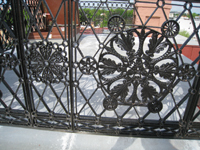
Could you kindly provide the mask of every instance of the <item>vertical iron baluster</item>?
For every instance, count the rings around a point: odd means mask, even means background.
[[[69,62],[69,74],[70,96],[71,112],[71,121],[72,131],[74,131],[74,106],[73,85],[74,81],[73,83],[73,53],[72,49],[73,50],[72,46],[73,42],[72,29],[72,23],[73,17],[72,19],[73,12],[72,14],[73,8],[73,2],[72,0],[68,0],[68,46]]]
[[[23,84],[23,90],[26,107],[29,114],[33,111],[34,108],[32,98],[32,94],[30,86],[28,79],[28,77],[26,67],[24,46],[23,43],[24,37],[23,20],[23,9],[21,1],[17,0],[12,0],[11,3],[13,10],[13,14],[15,14],[15,16],[13,16],[14,20],[14,25],[17,38],[18,38],[17,53],[19,60],[21,60],[21,64],[20,64],[19,68],[21,75],[22,79],[24,80],[22,86]],[[33,125],[32,115],[28,115],[30,116],[30,124]]]
[[[191,122],[194,115],[195,110],[197,106],[197,103],[199,99],[199,95],[200,81],[200,63],[198,66],[197,72],[198,71],[195,77],[192,87],[193,88],[188,90],[190,90],[190,97],[189,97],[187,105],[183,119],[183,122],[185,122],[185,128],[183,132],[183,134],[186,134],[190,127]]]

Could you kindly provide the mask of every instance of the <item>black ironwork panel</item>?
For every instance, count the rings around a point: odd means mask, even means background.
[[[200,8],[200,4],[196,1],[183,0],[178,2],[165,0],[98,0],[92,1],[78,0],[22,0],[18,1],[10,0],[1,0],[0,5],[1,9],[0,16],[0,87],[0,124],[25,125],[31,127],[66,130],[76,132],[93,132],[98,134],[117,135],[126,135],[148,137],[177,138],[199,138],[200,132],[200,108],[199,92],[200,80],[199,51],[200,43],[199,32],[200,26],[196,11]],[[176,9],[180,12],[169,12]]]
[[[24,79],[21,72],[20,68],[22,62],[19,56],[17,49],[19,43],[17,38],[18,38],[16,26],[16,19],[13,15],[15,11],[13,7],[13,3],[11,6],[11,2],[12,1],[9,0],[5,1],[0,1],[1,12],[0,13],[1,17],[0,26],[1,37],[0,42],[0,78],[0,123],[3,124],[31,125],[31,119],[27,104],[25,99],[24,92],[23,87],[24,89]]]
[[[185,137],[190,136],[186,133],[193,127],[188,128],[189,124],[187,119],[189,103],[195,102],[191,105],[196,109],[197,104],[191,95],[199,96],[197,92],[193,92],[199,88],[192,84],[199,79],[195,78],[198,74],[197,63],[199,60],[199,54],[194,61],[188,61],[186,57],[181,54],[184,47],[192,38],[195,34],[197,40],[195,44],[199,45],[199,36],[198,31],[200,27],[196,24],[192,15],[192,7],[198,7],[188,2],[177,5],[168,1],[124,1],[116,2],[103,0],[93,2],[87,1],[79,1],[79,13],[83,19],[82,30],[81,35],[74,42],[76,46],[74,47],[75,61],[74,69],[75,71],[74,82],[76,96],[75,99],[75,129],[82,131],[122,135],[124,134],[145,136]],[[191,21],[193,24],[193,31],[188,39],[182,43],[178,43],[180,28],[180,18],[186,10],[189,12]],[[182,13],[174,20],[170,20],[167,10],[170,6],[183,8]],[[152,21],[156,21],[157,12],[162,13],[163,21],[161,25],[152,24]],[[140,8],[142,6],[153,7],[144,18],[141,13]],[[127,24],[125,19],[126,15],[131,10],[133,10],[132,15],[135,15],[132,19],[132,23]],[[106,25],[102,20],[106,18]],[[195,132],[195,136],[198,137],[198,132]],[[122,9],[118,10],[120,6]]]
[[[58,15],[62,7],[67,10],[66,5],[69,2],[60,1],[58,9],[56,11],[56,17],[52,12],[49,6],[49,2],[43,1],[37,1],[34,6],[35,11],[30,10],[30,5],[26,5],[26,4],[23,0],[22,3],[27,15],[24,19],[29,18],[27,21],[29,25],[29,29],[27,31],[25,27],[25,36],[26,40],[24,44],[26,64],[27,71],[28,75],[28,79],[30,84],[33,101],[34,109],[33,107],[32,115],[34,122],[33,126],[47,128],[63,129],[66,130],[71,129],[71,106],[69,98],[70,98],[69,79],[69,57],[68,53],[69,49],[69,42],[67,38],[68,35],[67,32],[63,35],[58,25],[57,20]],[[40,8],[45,8],[46,10],[41,15],[48,13],[53,21],[53,23],[46,29],[45,34],[41,29],[37,19],[34,18],[39,14],[41,10]],[[62,39],[51,39],[51,35],[52,29],[56,29]],[[39,36],[39,40],[30,39],[30,34],[33,33]],[[36,30],[32,32],[31,27],[33,24]],[[66,21],[66,11],[62,19]],[[67,28],[65,24],[64,28],[65,32]]]
[[[44,124],[48,127],[60,128],[68,128],[70,120],[70,114],[69,110],[70,106],[68,98],[69,98],[69,94],[68,65],[68,58],[67,53],[68,47],[63,44],[53,43],[48,41],[46,42],[39,42],[29,43],[25,45],[26,49],[26,63],[30,84],[32,91],[34,103],[34,110],[32,113],[34,117],[36,127]]]

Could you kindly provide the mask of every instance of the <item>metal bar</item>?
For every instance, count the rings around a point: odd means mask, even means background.
[[[176,20],[177,21],[180,19],[185,12],[187,10],[184,9],[181,14],[180,14]]]
[[[144,26],[146,26],[146,25],[155,13],[157,11],[158,7],[156,7],[156,8],[153,12],[149,17],[145,23]]]
[[[74,84],[73,79],[73,35],[72,28],[73,12],[73,2],[72,0],[68,0],[68,45],[69,61],[69,78],[70,92],[70,96],[71,112],[71,128],[73,132],[74,130],[74,91],[73,82]]]
[[[140,16],[136,6],[135,5],[134,3],[134,15],[135,13],[136,12],[143,27],[144,24]],[[134,17],[134,21],[135,23],[135,19]]]
[[[36,17],[38,13],[39,9],[41,5],[42,0],[38,0],[40,1],[36,1],[38,2],[36,8],[32,19],[35,20]],[[36,29],[38,32],[42,40],[44,40],[44,38],[41,32],[40,33],[40,29],[38,27],[37,22],[34,21],[34,26],[35,24]]]
[[[194,116],[192,119],[193,122],[199,115],[200,117],[200,109]]]
[[[179,49],[180,50],[182,50],[192,38],[196,33],[194,31],[182,45]],[[200,24],[197,28],[198,31],[200,28]]]
[[[198,66],[198,70],[197,68],[198,71],[195,77],[192,87],[192,89],[190,89],[190,93],[191,93],[189,98],[185,112],[183,119],[187,124],[185,130],[187,131],[189,126],[190,120],[191,122],[193,117],[197,104],[197,103],[199,99],[199,95],[200,81],[200,63]]]
[[[4,26],[8,31],[10,33],[11,37],[15,38],[15,36],[11,29],[10,28],[3,20],[2,23]]]
[[[24,36],[23,38],[24,33],[23,26],[23,20],[22,16],[23,16],[22,10],[22,5],[21,1],[17,1],[13,0],[11,2],[13,10],[14,13],[16,17],[14,17],[15,28],[16,34],[18,38],[17,52],[18,56],[18,57],[21,61],[21,63],[19,67],[21,75],[24,80],[23,85],[22,83],[24,95],[25,100],[26,108],[30,114],[32,112],[34,108],[33,103],[32,96],[32,92],[30,86],[29,80],[28,79],[27,72],[25,64],[26,64],[25,59],[24,47],[23,42]],[[30,116],[31,123],[33,123],[32,120],[32,116]]]
[[[46,85],[42,94],[42,95],[41,95],[34,85],[35,84],[31,83],[31,87],[35,90],[35,92],[39,98],[39,101],[37,105],[35,105],[35,109],[37,110],[39,106],[40,102],[42,102],[47,110],[50,112],[51,111],[47,104],[45,103],[43,99],[43,95],[45,91],[47,87],[47,85]]]
[[[162,10],[165,17],[166,21],[168,21],[168,19],[163,7],[162,6]]]
[[[79,15],[77,14],[79,13],[78,6],[78,2],[75,2],[75,12],[74,16],[75,16],[75,22],[74,20],[75,24],[74,22],[75,26],[74,33],[75,38],[74,36],[74,41],[78,43],[76,35],[77,34],[76,30],[77,26],[76,28],[77,20],[76,19]],[[74,105],[75,109],[74,107],[75,111],[74,111],[77,115],[77,89],[76,87],[74,91],[75,95],[74,97],[75,107]],[[74,50],[74,55],[75,59],[74,57],[75,62],[77,62],[77,49],[79,48],[75,47]],[[75,73],[75,77],[74,77],[76,82],[77,78],[77,67],[74,72]],[[79,25],[80,25],[80,21],[78,20]]]
[[[7,108],[8,107],[0,97],[0,103],[5,107],[3,108]]]
[[[59,7],[58,12],[57,12],[55,17],[53,21],[53,24],[55,24],[57,28],[57,29],[59,32],[63,40],[65,39],[63,36],[62,32],[60,30],[56,21],[57,18],[62,7],[64,1],[62,1]]]
[[[95,36],[99,43],[100,43],[100,41],[94,30],[94,29],[91,24],[91,20],[88,19],[87,16],[83,10],[81,6],[80,7],[81,9],[88,22],[87,26],[86,26],[85,30],[87,27],[88,26],[90,26]],[[103,18],[103,20],[104,20],[104,19]]]
[[[66,2],[64,0],[64,22],[65,30],[65,34],[64,38],[66,41],[67,37],[67,26],[66,23],[67,25],[66,19],[66,15],[67,17],[66,12]]]
[[[199,55],[191,64],[191,65],[195,65],[200,59],[200,53]]]
[[[62,109],[66,112],[64,113],[67,113],[67,111],[63,104],[61,100],[61,97],[59,97],[54,89],[50,83],[49,85],[52,91],[56,97],[57,101],[57,103],[61,103],[59,104],[64,108]],[[56,106],[56,104],[54,108],[55,110]]]

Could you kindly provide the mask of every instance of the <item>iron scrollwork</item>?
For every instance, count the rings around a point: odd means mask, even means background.
[[[162,109],[162,103],[157,101],[155,103],[154,101],[162,96],[163,92],[171,86],[175,80],[177,76],[178,70],[178,61],[177,54],[173,47],[172,43],[164,36],[156,31],[146,28],[135,28],[122,33],[116,34],[106,45],[99,58],[98,71],[99,76],[102,86],[108,92],[111,97],[110,99],[118,99],[119,103],[124,104],[148,106],[152,112],[159,111]],[[139,41],[138,48],[137,48],[135,40],[137,37]],[[108,105],[103,102],[105,109],[109,110]],[[148,44],[145,48],[145,42],[143,42],[149,38]]]
[[[195,75],[196,74],[196,70],[195,70],[194,66],[193,66],[189,64],[182,64],[179,68],[179,79],[182,81],[188,81],[192,79]]]
[[[27,61],[27,65],[29,70],[28,72],[32,79],[37,81],[37,82],[41,81],[44,82],[57,83],[67,76],[68,65],[67,62],[67,54],[65,50],[65,48],[62,49],[63,46],[56,43],[48,42],[45,44],[42,42],[39,42],[35,43],[31,43],[31,45],[26,52]]]
[[[15,68],[16,66],[20,64],[20,62],[14,54],[8,53],[2,53],[0,56],[1,62],[0,60],[1,64],[0,63],[1,67],[6,69],[7,70],[11,70]]]

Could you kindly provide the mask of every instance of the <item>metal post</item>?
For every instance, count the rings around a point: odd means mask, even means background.
[[[185,132],[186,134],[191,125],[192,118],[194,114],[195,110],[197,106],[197,103],[199,99],[199,95],[200,81],[200,63],[198,66],[197,72],[198,71],[195,77],[193,84],[192,89],[190,89],[190,97],[189,97],[187,105],[183,119],[183,123],[184,122],[186,123],[185,128],[184,134]]]
[[[69,50],[68,48],[69,58],[69,75],[70,91],[70,96],[71,112],[71,121],[72,131],[74,131],[74,101],[73,86],[74,82],[73,81],[73,46],[72,48],[73,44],[73,37],[72,32],[73,28],[72,30],[73,11],[73,2],[72,0],[68,0],[68,46]]]
[[[26,67],[25,62],[24,46],[23,42],[24,38],[23,19],[23,8],[20,0],[11,0],[11,4],[13,9],[13,14],[15,14],[15,18],[13,15],[14,20],[14,24],[16,35],[18,39],[18,43],[17,48],[18,59],[21,60],[21,63],[19,67],[21,75],[22,80],[23,90],[25,101],[26,106],[27,110],[25,110],[25,113],[28,113],[30,117],[30,123],[32,126],[33,122],[31,115],[30,115],[33,110],[32,94],[30,86],[28,79]]]

